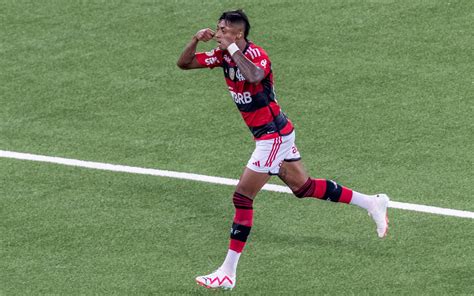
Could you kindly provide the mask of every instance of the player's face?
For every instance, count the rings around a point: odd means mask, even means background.
[[[234,25],[225,21],[226,20],[222,20],[218,22],[216,30],[216,36],[215,34],[216,40],[219,45],[220,48],[221,46],[221,40],[225,39],[229,42],[231,43],[242,37],[242,29],[237,26]]]

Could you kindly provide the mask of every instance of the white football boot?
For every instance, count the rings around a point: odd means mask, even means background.
[[[383,238],[387,235],[388,227],[388,223],[389,223],[387,211],[389,201],[389,197],[385,194],[378,194],[374,196],[374,202],[372,206],[368,211],[368,213],[372,218],[376,224],[377,228],[376,227],[377,233],[379,238]]]
[[[196,277],[196,280],[197,284],[209,289],[218,289],[220,288],[226,290],[231,290],[235,287],[236,278],[234,275],[233,277],[228,275],[219,269],[217,269],[217,270],[210,274]]]

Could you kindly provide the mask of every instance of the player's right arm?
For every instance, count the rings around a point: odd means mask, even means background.
[[[214,38],[215,33],[212,29],[207,28],[199,31],[194,35],[192,39],[187,45],[179,58],[177,62],[178,67],[184,70],[200,68],[205,68],[206,66],[199,63],[196,57],[196,50],[198,42],[201,41],[206,42]]]

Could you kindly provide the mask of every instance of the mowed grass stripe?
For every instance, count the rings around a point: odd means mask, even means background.
[[[23,160],[52,163],[78,167],[102,170],[120,172],[149,175],[189,180],[218,184],[225,185],[237,185],[238,180],[234,179],[197,174],[154,169],[128,166],[80,160],[67,158],[39,155],[9,151],[0,150],[0,157]],[[457,217],[474,219],[474,212],[459,210],[423,205],[391,201],[389,207],[394,208],[429,213]],[[293,193],[288,187],[272,184],[268,184],[263,187],[263,190],[287,193]]]

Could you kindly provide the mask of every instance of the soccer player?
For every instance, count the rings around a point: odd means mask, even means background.
[[[207,288],[216,288],[231,289],[235,286],[237,265],[249,235],[253,222],[253,200],[272,175],[276,175],[285,182],[298,198],[310,197],[355,205],[367,210],[375,222],[377,234],[381,238],[386,236],[388,225],[387,210],[389,199],[384,193],[372,196],[363,194],[342,186],[331,180],[311,178],[303,168],[300,155],[295,144],[295,134],[293,124],[281,110],[274,92],[272,65],[266,52],[248,39],[250,28],[249,20],[242,10],[224,12],[219,18],[216,31],[206,28],[198,31],[184,49],[177,63],[178,67],[185,70],[190,69],[221,67],[231,96],[255,140],[256,146],[243,172],[233,195],[235,214],[231,230],[229,248],[223,264],[213,273],[195,278],[197,283]],[[209,52],[195,52],[198,42],[206,42],[214,39],[218,46]]]

